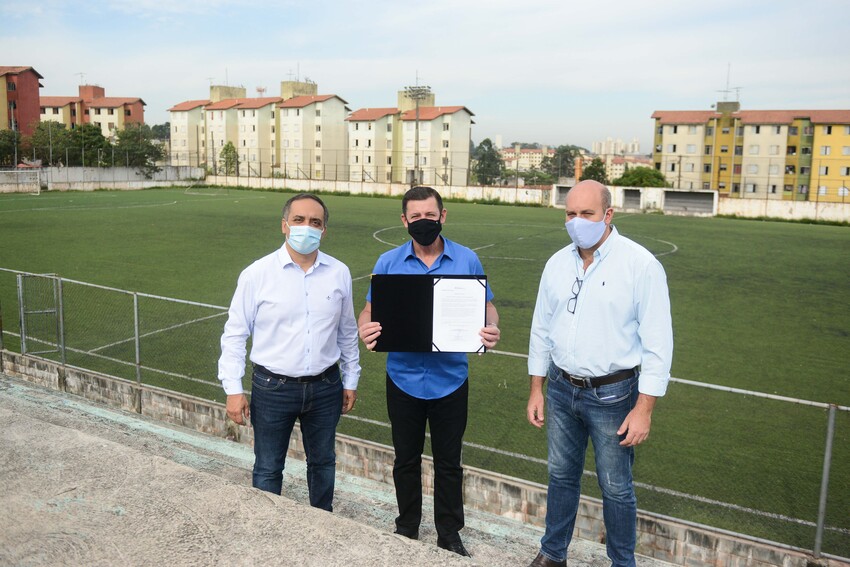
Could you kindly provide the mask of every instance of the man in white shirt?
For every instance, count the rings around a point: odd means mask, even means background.
[[[344,264],[317,249],[327,229],[328,211],[322,200],[312,194],[298,194],[287,201],[283,209],[282,230],[286,240],[281,248],[253,263],[240,274],[221,340],[222,353],[219,362],[219,378],[227,395],[226,409],[229,418],[240,425],[249,419],[254,430],[254,450],[253,487],[280,495],[287,448],[295,421],[299,420],[306,457],[309,498],[312,506],[332,511],[335,469],[335,432],[340,416],[353,408],[360,374],[357,324],[354,317],[351,273]],[[249,335],[253,337],[250,359],[253,364],[251,399],[249,404],[243,391],[242,379],[245,367],[246,342]]]
[[[611,222],[614,214],[609,190],[599,182],[583,180],[568,192],[566,202],[566,228],[573,242],[550,258],[542,274],[530,335],[528,367],[531,383],[526,415],[530,423],[539,428],[544,425],[544,380],[550,380],[545,397],[549,404],[547,421],[549,478],[545,535],[541,541],[541,551],[529,567],[565,567],[567,548],[574,528],[588,438],[593,442],[598,480],[602,493],[607,553],[614,567],[633,567],[636,538],[636,504],[632,476],[634,448],[649,436],[651,416],[657,397],[664,396],[670,375],[673,341],[668,287],[663,267],[647,249],[620,235]]]

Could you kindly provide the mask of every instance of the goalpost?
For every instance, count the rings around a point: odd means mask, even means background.
[[[41,190],[42,172],[40,169],[18,169],[14,170],[0,170],[0,193],[26,193],[39,195]]]

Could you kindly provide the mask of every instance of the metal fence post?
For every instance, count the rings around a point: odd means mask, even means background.
[[[59,346],[61,363],[64,367],[66,364],[66,357],[65,338],[64,319],[63,282],[62,278],[57,278],[57,287],[55,288],[57,309],[57,337]]]
[[[827,435],[825,449],[820,498],[813,555],[816,559],[820,557],[826,512],[829,477],[831,462],[835,423],[837,407],[834,403],[829,405]]]
[[[138,294],[133,292],[134,326],[135,357],[136,380],[138,384],[141,385],[140,345],[139,319],[138,298]]]
[[[23,274],[16,274],[17,284],[17,289],[19,309],[20,325],[20,342],[21,354],[27,354],[26,343],[26,328],[25,309],[23,297]]]

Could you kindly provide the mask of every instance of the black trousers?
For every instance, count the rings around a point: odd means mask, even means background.
[[[463,492],[463,472],[461,461],[463,436],[466,428],[468,411],[468,380],[457,390],[446,397],[430,400],[416,398],[405,393],[387,375],[387,408],[392,427],[392,436],[395,453],[393,476],[399,512],[396,522],[396,528],[401,534],[412,535],[418,531],[422,516],[422,483],[421,460],[424,446],[426,421],[430,427],[432,452],[434,463],[434,518],[438,537],[445,540],[456,540],[460,529],[464,527]]]

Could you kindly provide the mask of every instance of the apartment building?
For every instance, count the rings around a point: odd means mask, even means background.
[[[276,115],[278,111],[277,105],[284,100],[280,97],[259,97],[255,98],[242,99],[236,108],[238,129],[237,147],[239,159],[239,174],[253,176],[269,176],[277,164]]]
[[[91,123],[97,125],[105,137],[113,138],[116,131],[125,129],[128,124],[144,124],[144,107],[146,103],[139,97],[106,97],[104,88],[96,85],[79,85],[79,96],[49,96],[41,97],[40,108],[40,120],[45,121],[49,120],[64,123],[69,130],[76,128],[78,124]]]
[[[592,147],[592,152],[600,156],[611,155],[636,154],[640,154],[640,144],[638,138],[634,137],[630,143],[626,143],[621,139],[614,140],[612,137],[607,137],[605,141],[601,141],[593,142]]]
[[[24,135],[31,135],[39,122],[40,96],[39,89],[43,87],[39,81],[44,78],[32,67],[24,66],[0,66],[0,76],[3,80],[2,88],[0,88],[0,130],[12,130],[17,131]]]
[[[398,163],[393,164],[401,138],[394,135],[394,130],[399,123],[399,108],[364,108],[353,112],[346,120],[348,128],[348,179],[352,181],[403,182],[403,171]]]
[[[463,106],[419,107],[417,121],[416,110],[408,110],[400,116],[401,134],[400,155],[406,183],[416,179],[416,171],[419,171],[419,184],[467,185],[469,175],[469,149],[471,138],[472,112]],[[418,150],[416,145],[417,132],[418,121]],[[418,165],[416,161],[417,153],[419,158]]]
[[[717,189],[723,197],[844,202],[850,200],[850,110],[741,110],[739,102],[720,102],[714,111],[655,111],[652,116],[655,121],[654,151],[652,157],[654,165],[674,187],[685,189]]]
[[[499,150],[506,169],[509,169],[520,172],[535,170],[539,170],[544,158],[548,157],[551,158],[556,154],[555,149],[544,146],[538,149],[534,148],[521,148],[521,144],[514,144],[513,147],[506,147]]]
[[[209,99],[186,101],[169,108],[170,124],[170,159],[172,165],[198,167],[204,161],[206,141],[205,107],[211,103]]]
[[[344,120],[350,111],[345,100],[338,96],[332,95],[317,95],[297,96],[279,103],[279,124],[278,173],[286,178],[341,179],[340,173],[346,169],[347,128]]]
[[[243,99],[225,99],[220,101],[209,104],[204,107],[205,139],[205,162],[208,168],[217,174],[225,166],[222,162],[221,153],[225,145],[230,142],[237,147],[237,136],[239,128],[237,108]]]
[[[638,167],[653,167],[653,161],[648,157],[630,155],[618,156],[608,154],[600,157],[604,160],[606,177],[610,182],[623,176],[627,169],[632,169]]]

